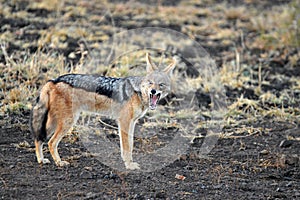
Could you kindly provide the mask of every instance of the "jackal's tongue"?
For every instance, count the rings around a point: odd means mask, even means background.
[[[150,95],[150,109],[155,109],[157,105],[157,103],[159,99],[159,95]]]
[[[153,95],[151,99],[151,103],[152,105],[156,105],[158,98],[156,95]]]

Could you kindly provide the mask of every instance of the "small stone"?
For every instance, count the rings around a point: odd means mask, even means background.
[[[91,167],[87,166],[83,168],[88,171],[92,171],[94,169]]]
[[[175,177],[177,179],[182,180],[182,181],[186,179],[186,177],[182,175],[176,174]]]
[[[269,154],[269,151],[267,150],[264,150],[260,151],[261,156],[262,155],[266,155]]]

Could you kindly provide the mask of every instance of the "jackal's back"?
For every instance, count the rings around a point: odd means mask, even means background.
[[[66,74],[50,81],[56,84],[61,82],[65,83],[74,88],[82,89],[88,92],[92,92],[101,95],[103,95],[114,100],[118,102],[126,101],[132,96],[134,92],[140,92],[140,87],[141,77],[133,77],[119,78],[102,76],[98,75],[78,74]]]
[[[71,86],[72,87],[82,89],[88,92],[94,92],[101,95],[104,95],[110,98],[112,97],[114,89],[118,84],[120,82],[120,78],[107,77],[103,76],[96,75],[78,74],[66,74],[55,79],[51,80],[54,84],[61,82],[65,83]]]

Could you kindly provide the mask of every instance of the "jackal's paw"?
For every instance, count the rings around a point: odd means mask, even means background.
[[[56,165],[60,167],[63,167],[69,165],[70,163],[66,161],[60,161],[56,162]]]
[[[138,163],[136,162],[126,162],[125,165],[126,169],[133,170],[140,169],[140,167]]]
[[[45,159],[38,160],[38,163],[43,164],[49,164],[50,163],[49,159],[43,158]]]

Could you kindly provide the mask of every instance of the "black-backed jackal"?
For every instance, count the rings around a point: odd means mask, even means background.
[[[64,75],[49,81],[42,88],[36,104],[32,109],[31,120],[31,129],[34,135],[37,161],[43,164],[51,162],[43,156],[43,143],[50,137],[48,144],[51,155],[57,166],[64,166],[70,164],[66,161],[62,161],[58,153],[57,147],[61,140],[77,120],[81,111],[87,111],[96,112],[104,115],[108,115],[117,120],[120,139],[121,155],[127,169],[139,169],[139,164],[133,161],[132,155],[133,147],[134,128],[136,121],[144,115],[148,109],[155,110],[159,100],[167,95],[170,90],[170,76],[176,64],[175,58],[172,63],[163,70],[159,70],[156,65],[152,62],[150,57],[147,53],[146,57],[147,63],[147,75],[142,77],[134,76],[135,77],[115,78],[95,75],[73,74]]]

